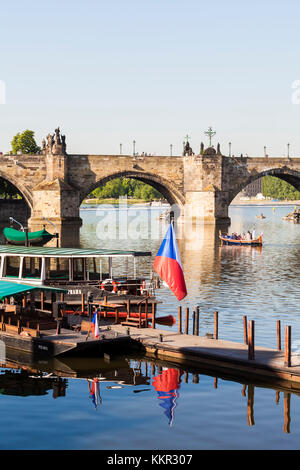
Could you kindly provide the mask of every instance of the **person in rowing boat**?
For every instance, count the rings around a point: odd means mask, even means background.
[[[248,230],[246,235],[246,239],[247,241],[251,241],[252,240],[252,236],[250,231]]]

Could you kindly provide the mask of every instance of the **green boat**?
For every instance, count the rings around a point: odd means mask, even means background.
[[[18,230],[10,227],[6,227],[3,229],[3,233],[6,239],[9,244],[18,245],[26,245],[26,232]],[[37,231],[32,232],[28,232],[28,243],[33,246],[42,246],[51,240],[55,235],[48,232],[44,229]]]

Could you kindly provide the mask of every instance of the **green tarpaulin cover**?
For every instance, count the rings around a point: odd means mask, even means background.
[[[40,286],[35,286],[14,282],[4,281],[0,281],[0,300],[2,301],[7,297],[9,297],[26,292],[34,290],[38,290],[43,291],[49,290],[59,292],[67,293],[67,290],[56,288]]]

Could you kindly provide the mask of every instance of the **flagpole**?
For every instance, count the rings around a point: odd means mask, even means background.
[[[174,229],[174,211],[170,211],[170,222],[172,225]]]

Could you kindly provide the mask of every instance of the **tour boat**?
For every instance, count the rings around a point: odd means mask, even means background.
[[[229,235],[221,234],[220,232],[219,236],[222,245],[242,246],[262,246],[262,236],[261,234],[258,238],[251,240],[246,240],[232,239]]]
[[[117,352],[119,347],[121,353],[131,343],[130,335],[121,333],[117,335],[107,327],[101,329],[98,335],[93,334],[93,324],[90,317],[88,320],[82,319],[74,325],[70,322],[65,310],[67,303],[60,301],[56,301],[56,294],[64,295],[67,291],[62,289],[44,286],[34,286],[17,282],[5,281],[0,281],[0,358],[5,358],[5,348],[10,348],[37,356],[43,356],[52,357],[69,354],[73,355],[98,354],[112,351]],[[53,301],[46,306],[43,301],[44,295],[50,292]]]
[[[56,235],[50,233],[43,228],[42,230],[31,232],[26,232],[22,230],[17,230],[11,227],[6,227],[3,229],[3,233],[6,239],[9,244],[18,245],[26,245],[27,241],[29,245],[39,246],[43,246],[55,237]]]
[[[151,252],[146,252],[119,250],[64,248],[50,247],[32,247],[0,245],[0,281],[7,281],[36,286],[41,286],[65,289],[64,301],[67,305],[66,314],[83,315],[89,315],[89,306],[92,302],[96,306],[105,303],[101,315],[109,317],[117,316],[121,319],[127,318],[128,313],[133,319],[136,314],[143,316],[147,311],[147,320],[151,319],[152,312],[156,313],[158,301],[155,296],[154,291],[157,285],[152,278],[152,267]],[[148,279],[137,275],[139,259],[145,272],[147,259],[151,261],[151,266]],[[157,317],[157,323],[174,324],[174,316]],[[51,303],[51,292],[44,292],[43,303]],[[125,275],[114,274],[114,270],[125,271]],[[115,303],[118,307],[114,308]]]

